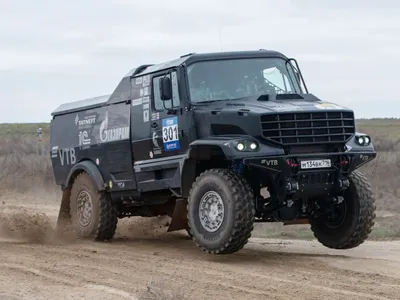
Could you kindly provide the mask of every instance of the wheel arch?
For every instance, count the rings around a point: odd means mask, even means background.
[[[83,172],[87,173],[93,182],[96,187],[99,191],[104,191],[105,189],[105,182],[103,177],[98,167],[90,160],[83,160],[77,164],[72,168],[71,169],[68,175],[65,183],[65,187],[70,188],[71,188],[76,178],[79,174]]]
[[[222,146],[217,144],[213,144],[201,144],[200,145],[194,144],[190,146],[187,158],[184,160],[181,173],[181,191],[182,197],[187,198],[193,183],[198,175],[204,171],[212,167],[227,167],[229,160]]]

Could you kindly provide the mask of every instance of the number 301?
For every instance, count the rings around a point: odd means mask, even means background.
[[[171,127],[173,126],[169,127],[163,128],[163,139],[164,141],[177,140],[178,138],[178,130],[177,126]]]

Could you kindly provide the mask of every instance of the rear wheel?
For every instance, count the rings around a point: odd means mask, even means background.
[[[374,197],[370,186],[365,176],[358,171],[354,171],[349,177],[350,185],[343,196],[344,200],[335,207],[333,214],[325,215],[315,219],[310,220],[311,225],[311,229],[319,242],[328,248],[339,249],[348,249],[357,247],[367,239],[371,231],[374,224],[376,206]]]
[[[231,171],[226,169],[212,169],[204,172],[197,178],[190,191],[188,202],[188,233],[199,247],[204,251],[211,254],[227,254],[236,252],[244,247],[251,235],[253,228],[254,216],[255,212],[253,191],[246,181]]]
[[[113,237],[116,230],[118,219],[116,206],[111,200],[108,194],[98,191],[96,187],[87,173],[82,173],[77,176],[71,189],[70,204],[71,221],[75,231],[80,238],[92,238],[96,240],[111,240]]]

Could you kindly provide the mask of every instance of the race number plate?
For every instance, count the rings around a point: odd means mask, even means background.
[[[166,151],[170,151],[179,150],[180,148],[179,136],[178,119],[177,117],[170,117],[172,118],[167,118],[162,120],[162,130],[164,149]]]
[[[321,160],[313,160],[301,161],[301,169],[306,169],[323,168],[327,168],[331,167],[331,160],[329,159],[325,159]]]

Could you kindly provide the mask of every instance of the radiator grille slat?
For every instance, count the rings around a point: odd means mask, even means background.
[[[325,143],[338,143],[345,142],[350,139],[355,132],[354,112],[332,111],[326,112],[306,112],[284,113],[265,115],[261,116],[261,123],[263,136],[274,141],[284,145],[320,144]]]

